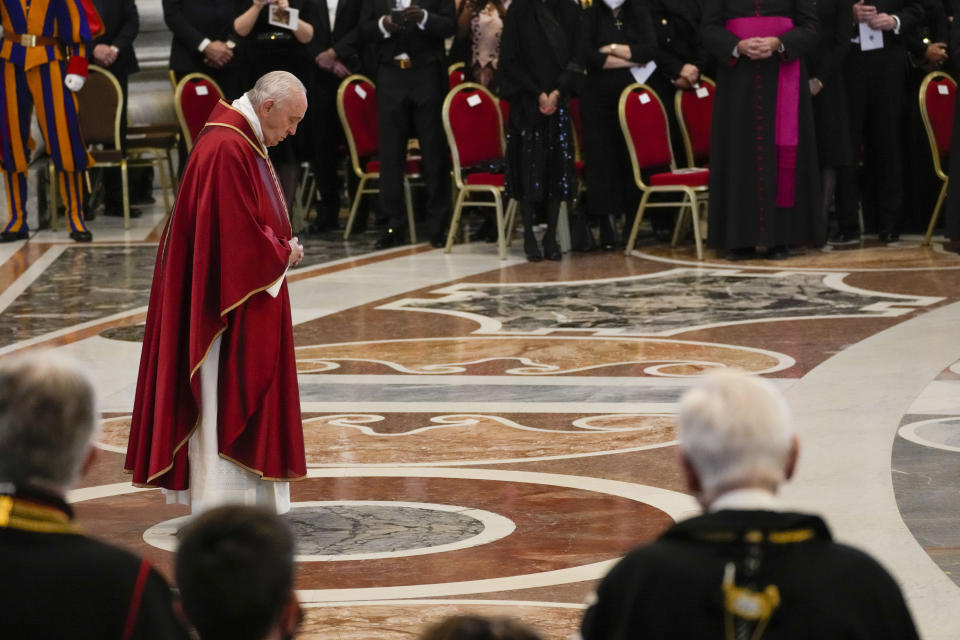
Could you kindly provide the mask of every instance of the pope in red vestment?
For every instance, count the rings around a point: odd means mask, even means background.
[[[220,457],[254,474],[254,479],[283,481],[305,477],[306,469],[289,297],[284,273],[302,257],[302,250],[292,234],[282,193],[265,148],[293,133],[307,103],[301,96],[302,107],[280,131],[223,101],[214,109],[189,159],[175,206],[161,238],[149,304],[125,468],[133,473],[133,484],[185,491],[191,483],[187,444],[208,412],[201,407],[201,367],[212,352],[219,351],[219,366],[214,369],[216,449]],[[246,113],[252,115],[251,101],[246,101]]]

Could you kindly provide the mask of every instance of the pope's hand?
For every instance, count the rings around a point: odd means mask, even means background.
[[[288,263],[289,267],[296,267],[302,260],[304,256],[304,251],[303,247],[299,242],[297,237],[292,237],[289,243],[291,250]]]

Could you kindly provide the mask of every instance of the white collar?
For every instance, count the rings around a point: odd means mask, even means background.
[[[261,124],[255,110],[246,93],[239,98],[233,101],[232,106],[240,111],[246,118],[249,122],[261,145],[264,145],[264,141]]]
[[[734,490],[724,493],[710,504],[707,512],[715,512],[723,510],[747,510],[782,511],[783,507],[781,502],[772,492],[754,487]]]

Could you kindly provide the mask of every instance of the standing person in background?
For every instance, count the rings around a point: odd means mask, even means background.
[[[123,96],[120,125],[121,129],[121,141],[126,141],[128,104],[128,77],[139,70],[138,61],[133,47],[133,43],[139,31],[139,14],[134,0],[92,0],[104,23],[105,33],[93,41],[92,60],[112,73],[121,85]],[[121,196],[122,192],[120,168],[104,168],[104,216],[123,216]],[[140,216],[140,210],[130,209],[130,217],[135,218]]]
[[[260,78],[252,89],[231,104],[219,103],[197,140],[159,246],[148,311],[125,465],[137,485],[166,488],[168,500],[190,505],[195,513],[226,503],[256,503],[282,513],[289,510],[289,482],[307,475],[286,271],[303,260],[303,248],[292,234],[283,195],[266,150],[295,132],[307,109],[306,91],[301,82],[289,72],[275,71]]]
[[[173,34],[169,66],[177,81],[188,73],[201,72],[210,76],[217,82],[228,101],[236,98],[241,92],[240,66],[236,57],[237,38],[233,30],[233,21],[236,14],[235,0],[163,0],[162,4],[165,23]]]
[[[361,40],[370,45],[376,56],[377,109],[380,125],[379,134],[380,176],[379,215],[387,219],[388,228],[376,243],[378,250],[404,244],[407,219],[404,209],[403,184],[409,138],[412,124],[422,151],[426,185],[426,209],[430,244],[437,249],[445,244],[444,228],[450,213],[450,181],[447,145],[441,121],[441,109],[448,87],[445,59],[445,40],[455,32],[454,0],[401,0],[365,0],[359,30]]]
[[[315,0],[236,0],[237,15],[233,23],[233,30],[245,41],[241,58],[244,86],[252,86],[256,79],[273,70],[287,71],[295,76],[310,90],[314,76],[313,59],[308,44],[313,40],[316,5]],[[277,172],[288,208],[288,215],[292,212],[301,159],[305,159],[315,142],[302,136],[296,139],[286,140],[269,149],[270,159]],[[269,20],[270,7],[285,9],[292,8],[298,10],[298,18],[295,30],[271,24]]]
[[[35,108],[47,150],[56,168],[61,199],[65,206],[72,239],[77,242],[91,242],[92,234],[87,227],[83,208],[83,187],[84,171],[93,161],[81,136],[75,92],[81,89],[87,77],[89,46],[92,39],[103,32],[103,24],[89,0],[3,0],[0,4],[0,23],[3,29],[3,40],[0,49],[0,72],[4,94],[0,104],[0,152],[7,191],[9,219],[0,232],[0,243],[29,238],[26,212],[31,113]]]
[[[363,0],[318,0],[313,40],[310,45],[316,67],[310,98],[311,107],[308,117],[307,139],[314,142],[313,164],[319,196],[316,219],[310,226],[311,234],[339,228],[340,198],[341,181],[337,172],[341,156],[340,147],[345,144],[344,132],[337,112],[336,99],[341,80],[352,73],[363,73],[357,29]],[[348,171],[348,185],[356,181],[352,171]]]
[[[805,59],[810,77],[808,81],[813,107],[823,199],[819,215],[827,226],[830,207],[834,204],[838,167],[848,167],[853,164],[845,84],[841,70],[846,56],[851,46],[849,17],[852,10],[853,0],[817,0],[819,42],[807,55]]]
[[[728,260],[750,259],[757,255],[757,248],[765,247],[769,259],[787,259],[789,246],[818,247],[824,243],[826,230],[820,215],[821,200],[816,145],[807,74],[801,59],[818,43],[816,0],[705,0],[702,33],[704,46],[718,61],[718,74],[711,132],[709,243],[715,249],[726,250]]]
[[[574,145],[569,100],[583,86],[584,74],[581,59],[580,6],[568,0],[514,0],[504,22],[499,65],[500,96],[511,103],[507,130],[506,189],[508,196],[519,201],[524,229],[524,250],[528,261],[537,262],[543,259],[560,260],[562,256],[556,236],[559,208],[562,202],[570,200],[576,192],[576,177],[574,161]],[[541,251],[532,227],[541,215],[548,221]]]
[[[457,32],[451,48],[449,58],[451,62],[464,62],[465,76],[466,81],[480,84],[492,92],[497,93],[496,73],[498,67],[504,16],[510,4],[510,0],[461,0],[457,7]]]
[[[861,204],[861,177],[856,162],[861,156],[861,145],[865,151],[862,155],[867,173],[866,183],[871,185],[876,206],[875,223],[881,242],[893,242],[899,238],[903,198],[901,152],[903,96],[908,60],[902,37],[913,30],[923,17],[923,8],[919,0],[878,0],[870,5],[861,0],[853,4],[850,35],[852,44],[843,68],[850,122],[852,165],[838,170],[838,231],[832,242],[846,244],[860,241],[860,231],[858,211]]]
[[[587,201],[590,217],[599,224],[601,249],[609,251],[617,247],[616,229],[618,221],[625,217],[630,222],[640,200],[633,174],[629,154],[621,128],[618,114],[620,95],[624,88],[635,82],[647,82],[655,65],[649,64],[659,53],[650,14],[642,0],[600,0],[585,8],[582,18],[582,33],[583,60],[588,72],[581,102],[584,134],[583,147],[587,188]]]

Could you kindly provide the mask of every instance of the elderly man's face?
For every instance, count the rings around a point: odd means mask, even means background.
[[[293,96],[279,100],[269,98],[262,103],[258,113],[264,138],[265,146],[273,147],[288,136],[295,134],[299,123],[303,118],[307,108],[306,96],[299,92],[295,92]]]

